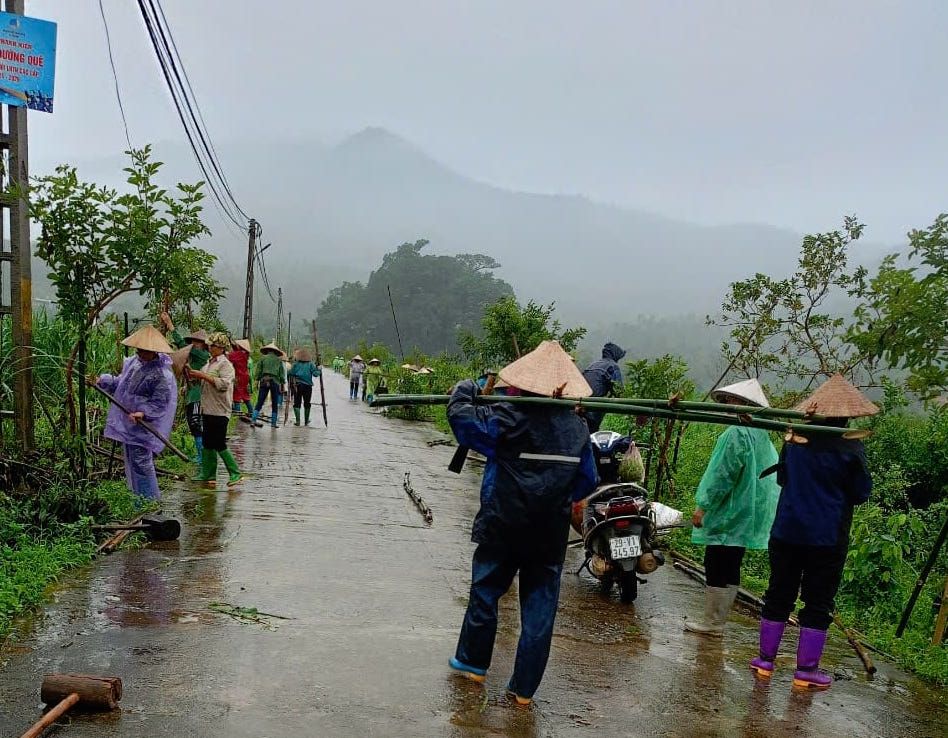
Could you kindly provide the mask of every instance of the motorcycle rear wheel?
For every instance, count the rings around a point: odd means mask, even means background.
[[[624,604],[629,604],[635,601],[637,596],[638,581],[635,570],[627,572],[623,572],[619,579],[620,601]]]
[[[614,585],[615,579],[612,574],[605,574],[599,581],[600,591],[602,595],[609,596],[611,593]]]

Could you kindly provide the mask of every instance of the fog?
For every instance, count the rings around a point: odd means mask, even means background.
[[[799,234],[837,227],[845,213],[859,214],[874,255],[945,209],[947,97],[941,94],[948,49],[942,41],[948,6],[940,2],[595,2],[359,2],[211,0],[164,0],[163,6],[237,200],[266,230],[272,275],[288,283],[307,265],[313,272],[306,303],[319,299],[338,277],[366,275],[381,254],[402,242],[426,236],[438,252],[481,251],[498,257],[516,291],[587,311],[596,300],[611,302],[613,313],[703,311],[713,305],[726,283],[758,268],[791,268]],[[38,174],[63,161],[80,163],[92,178],[108,178],[126,145],[97,2],[28,0],[27,13],[60,23],[55,114],[30,113],[32,171]],[[174,179],[199,179],[133,1],[103,0],[132,144],[155,142]],[[208,218],[223,268],[241,274],[245,246],[209,207]],[[594,278],[576,272],[616,262],[619,268]]]

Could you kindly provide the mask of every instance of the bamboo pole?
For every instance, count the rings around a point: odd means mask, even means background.
[[[649,404],[641,405],[634,404],[630,401],[618,402],[613,399],[605,400],[601,398],[562,398],[478,395],[474,401],[481,404],[502,403],[549,406],[582,407],[613,413],[661,418],[681,421],[728,425],[741,425],[779,432],[791,431],[800,433],[842,435],[853,432],[849,428],[783,421],[765,417],[757,417],[742,411],[743,406],[722,405],[718,403],[707,403],[707,405],[720,405],[722,412],[708,412],[695,409],[685,410],[676,410],[660,406],[669,401],[645,400]],[[374,399],[372,407],[403,405],[438,405],[447,404],[449,395],[385,395]],[[797,413],[802,420],[804,414]],[[690,403],[697,406],[702,403]]]

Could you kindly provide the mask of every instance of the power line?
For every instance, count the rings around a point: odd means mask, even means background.
[[[104,29],[107,45],[108,55],[114,82],[115,93],[123,124],[126,139],[129,149],[133,148],[131,143],[127,121],[121,96],[120,90],[112,49],[109,27],[103,5],[103,0],[98,0],[99,7]]]
[[[220,209],[233,224],[240,228],[246,227],[237,216],[244,214],[222,176],[221,165],[216,164],[208,142],[209,138],[203,131],[193,111],[186,91],[181,83],[181,74],[177,70],[175,58],[167,44],[166,36],[160,28],[152,0],[147,0],[152,12],[146,5],[146,0],[138,0],[138,5],[154,51],[177,113],[195,158]],[[179,81],[177,86],[173,80]],[[185,106],[189,111],[185,114]]]

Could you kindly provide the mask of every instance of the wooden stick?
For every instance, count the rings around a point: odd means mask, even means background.
[[[870,656],[862,647],[852,632],[844,625],[838,612],[833,612],[833,621],[837,626],[845,635],[848,641],[862,662],[867,674],[871,675],[875,674],[877,670],[872,661]]]
[[[932,645],[940,645],[943,641],[946,625],[948,622],[948,577],[946,577],[942,595],[941,602],[935,624],[935,629],[932,641]]]
[[[80,701],[80,697],[78,693],[71,693],[54,707],[48,711],[45,715],[23,734],[21,738],[38,738],[45,730],[70,709]]]
[[[189,457],[176,447],[146,420],[142,419],[137,422],[143,428],[161,441],[170,450],[183,460],[190,463]],[[112,395],[99,387],[90,381],[89,386],[90,386],[109,400],[113,404],[128,415],[131,415],[132,411],[125,407]]]

